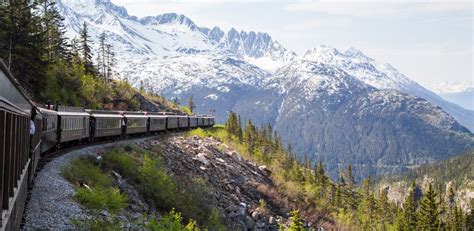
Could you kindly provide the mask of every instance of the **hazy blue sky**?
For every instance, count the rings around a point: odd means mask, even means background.
[[[300,54],[320,44],[327,44],[342,50],[352,46],[361,50],[367,55],[383,62],[388,62],[413,79],[424,84],[432,84],[442,81],[474,83],[473,70],[473,13],[474,9],[472,1],[363,1],[297,1],[207,0],[170,1],[158,0],[111,0],[116,4],[125,6],[131,15],[142,16],[154,15],[170,12],[182,13],[190,18],[199,26],[213,27],[218,26],[225,30],[233,27],[239,30],[250,30],[267,32],[287,48]]]

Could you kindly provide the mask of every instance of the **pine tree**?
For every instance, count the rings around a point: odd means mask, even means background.
[[[346,173],[347,183],[350,187],[350,188],[354,188],[355,184],[356,184],[355,179],[352,172],[352,167],[350,163],[347,167]]]
[[[11,1],[9,5],[0,7],[1,14],[0,31],[0,58],[4,59],[11,72],[28,92],[32,93],[35,98],[40,100],[44,99],[46,86],[47,85],[46,70],[48,63],[44,58],[45,54],[44,45],[44,34],[41,23],[41,19],[31,11],[37,6],[35,2],[27,1]]]
[[[375,198],[371,190],[371,180],[370,175],[368,178],[363,181],[360,188],[358,193],[360,196],[360,203],[358,203],[358,213],[359,221],[361,224],[363,229],[367,230],[369,229],[373,229],[375,222],[375,213],[373,212],[377,211],[376,203]]]
[[[239,115],[238,114],[237,121],[236,135],[240,143],[241,141],[242,143],[243,137],[243,133],[241,120],[241,116]]]
[[[106,78],[107,82],[114,77],[114,70],[113,68],[115,67],[116,63],[115,53],[111,44],[106,44],[106,67],[107,65],[106,72]]]
[[[37,0],[42,14],[41,19],[41,23],[43,27],[44,35],[44,46],[46,53],[46,59],[50,62],[63,58],[65,58],[69,55],[68,52],[68,46],[65,35],[66,31],[65,27],[63,23],[64,19],[60,14],[56,6],[56,2],[51,0]]]
[[[291,215],[290,220],[291,222],[289,226],[286,230],[287,231],[305,231],[306,229],[302,220],[300,214],[298,210],[295,210],[290,213]]]
[[[83,63],[85,70],[86,74],[94,74],[93,71],[94,70],[92,60],[92,53],[91,46],[90,48],[91,43],[90,39],[86,22],[84,22],[82,28],[79,33],[80,35],[81,48],[82,54]]]
[[[99,36],[99,49],[97,55],[97,66],[103,78],[104,82],[106,82],[107,76],[107,70],[106,51],[106,42],[105,44],[106,35],[105,33],[101,33]]]
[[[237,118],[236,114],[232,111],[230,111],[229,114],[227,121],[225,125],[226,131],[227,131],[229,135],[236,135],[237,119]]]
[[[420,208],[418,214],[418,220],[417,227],[422,230],[433,230],[438,229],[440,224],[439,217],[438,205],[436,201],[436,197],[437,195],[434,190],[432,185],[430,182],[427,192],[423,196],[420,202]]]
[[[400,225],[402,230],[414,230],[416,229],[417,221],[417,216],[416,211],[417,207],[415,199],[416,191],[416,186],[415,182],[413,182],[411,188],[410,188],[407,196],[402,206],[403,207],[403,211],[401,214],[402,218],[399,220],[401,220],[401,224]]]
[[[388,194],[387,190],[382,190],[380,194],[380,196],[378,202],[379,214],[378,212],[379,223],[383,226],[381,227],[385,227],[386,224],[394,222],[393,221],[394,216],[391,205],[388,199]]]
[[[193,96],[191,95],[188,100],[188,107],[192,115],[192,112],[193,114],[195,108],[196,108],[193,98]]]

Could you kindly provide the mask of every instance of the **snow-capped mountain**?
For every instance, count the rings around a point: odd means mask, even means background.
[[[355,166],[357,176],[397,173],[413,165],[431,162],[464,152],[474,147],[472,134],[442,109],[421,98],[394,90],[378,89],[362,81],[344,70],[317,60],[313,61],[300,59],[278,70],[266,84],[266,88],[275,89],[281,101],[275,126],[285,141],[291,142],[296,153],[312,153],[307,157],[312,160],[322,160],[328,167],[330,176],[336,177],[341,167],[349,163]]]
[[[391,65],[387,64],[382,64],[366,56],[359,50],[352,48],[345,51],[340,51],[332,47],[321,45],[307,52],[301,59],[307,60],[316,61],[340,68],[351,75],[356,77],[367,84],[380,89],[391,89],[400,91],[405,93],[423,98],[440,107],[447,112],[463,125],[474,132],[474,111],[466,109],[445,100],[433,92],[430,91],[401,73]]]
[[[286,142],[294,145],[296,153],[302,155],[307,154],[311,160],[324,160],[333,176],[337,175],[339,163],[352,163],[366,168],[367,172],[359,172],[358,176],[401,171],[410,165],[428,162],[459,154],[474,147],[472,135],[463,125],[474,123],[474,116],[468,111],[449,103],[422,87],[387,64],[380,64],[354,48],[343,52],[327,46],[320,46],[299,57],[293,52],[288,50],[266,33],[238,31],[234,29],[224,32],[218,26],[211,29],[200,27],[186,16],[173,13],[140,18],[128,15],[126,9],[115,5],[108,0],[58,0],[58,8],[65,18],[69,36],[76,37],[84,22],[88,25],[92,40],[97,41],[101,33],[107,34],[107,42],[113,45],[118,56],[117,70],[121,78],[125,78],[136,86],[161,94],[167,98],[176,97],[183,103],[189,96],[193,96],[199,113],[215,112],[218,122],[223,122],[230,110],[234,111],[258,124],[273,123]]]
[[[108,0],[57,0],[58,8],[65,19],[65,23],[68,27],[68,35],[75,38],[85,22],[89,27],[89,31],[93,40],[97,40],[101,33],[105,33],[107,37],[107,42],[112,44],[118,54],[122,56],[118,58],[125,63],[131,60],[174,56],[203,53],[213,56],[217,53],[226,53],[249,62],[261,64],[270,70],[274,70],[283,64],[295,58],[296,54],[286,49],[266,33],[238,31],[232,27],[227,33],[216,27],[212,29],[197,26],[192,20],[183,15],[171,13],[161,15],[138,18],[134,16],[130,16],[125,8],[117,6]]]

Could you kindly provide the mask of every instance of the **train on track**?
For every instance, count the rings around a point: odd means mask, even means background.
[[[182,115],[166,112],[120,111],[90,110],[77,107],[69,107],[49,104],[40,106],[35,104],[0,59],[0,213],[0,231],[7,230],[15,230],[19,229],[26,200],[28,187],[32,184],[36,168],[41,157],[53,150],[59,150],[65,146],[72,146],[77,144],[92,143],[100,140],[123,139],[127,137],[137,137],[151,135],[163,132],[179,131],[201,127],[202,128],[214,126],[215,117],[206,115]],[[30,123],[35,123],[32,127]]]

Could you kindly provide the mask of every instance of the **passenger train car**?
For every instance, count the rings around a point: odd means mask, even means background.
[[[0,230],[18,230],[21,221],[26,199],[28,185],[31,185],[39,159],[53,150],[60,149],[63,145],[72,146],[76,144],[92,142],[107,139],[120,139],[135,136],[141,136],[163,132],[177,131],[200,127],[204,128],[214,125],[214,116],[197,116],[179,115],[167,112],[123,111],[113,111],[93,110],[75,107],[70,107],[55,105],[49,105],[39,106],[30,99],[25,91],[11,74],[4,64],[0,59]],[[31,124],[35,125],[33,130]]]

